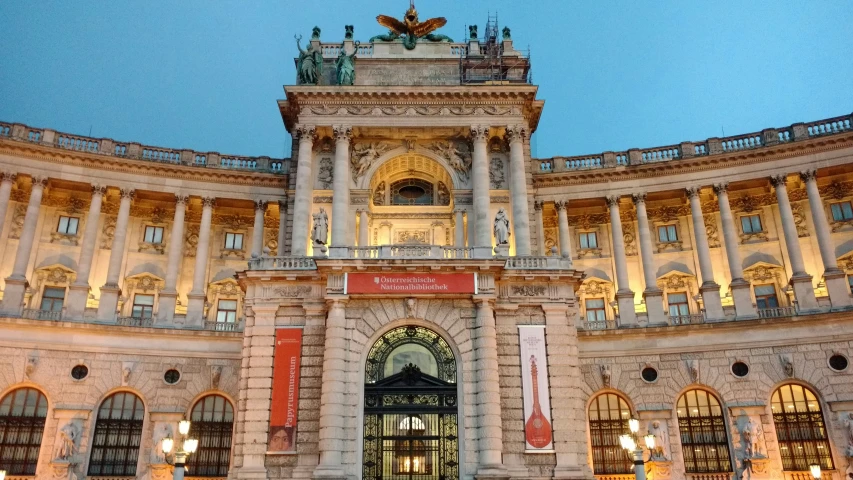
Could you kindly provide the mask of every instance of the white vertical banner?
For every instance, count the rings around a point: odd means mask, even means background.
[[[518,326],[520,348],[525,438],[525,450],[529,453],[538,453],[553,452],[553,441],[548,380],[548,372],[544,326],[530,326],[523,325]]]

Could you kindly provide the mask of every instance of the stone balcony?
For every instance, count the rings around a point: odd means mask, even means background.
[[[156,318],[148,317],[126,316],[116,315],[114,322],[108,322],[100,321],[95,318],[96,309],[88,309],[82,318],[74,319],[66,317],[65,310],[56,311],[33,309],[23,309],[20,315],[16,315],[7,313],[1,316],[12,318],[18,318],[43,321],[47,323],[57,323],[61,322],[106,325],[114,325],[128,327],[165,329],[198,330],[220,332],[242,332],[246,324],[242,318],[235,322],[225,322],[205,321],[200,325],[185,325],[185,315],[175,315],[174,323],[158,323]]]

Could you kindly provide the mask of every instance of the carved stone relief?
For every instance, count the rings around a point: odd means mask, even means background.
[[[622,222],[623,234],[623,240],[626,256],[636,256],[638,253],[636,242],[636,234],[634,225],[633,221]]]
[[[719,248],[720,246],[719,234],[716,217],[713,212],[708,214],[704,215],[704,221],[707,237],[708,244],[710,248]]]
[[[358,181],[370,168],[375,160],[383,154],[395,147],[385,142],[369,142],[361,144],[355,144],[351,156],[351,162],[352,176],[354,181]]]
[[[396,243],[402,243],[400,244],[411,243],[416,243],[425,244],[429,243],[429,232],[426,230],[401,230],[396,232]]]
[[[332,159],[328,157],[324,157],[319,161],[318,176],[319,189],[328,189],[332,188],[333,180],[333,164]]]
[[[184,257],[195,257],[199,238],[200,225],[194,224],[190,224],[186,226],[184,253]]]
[[[503,161],[499,158],[496,157],[491,159],[489,172],[490,180],[490,189],[506,189],[506,181]]]
[[[427,146],[428,149],[434,152],[445,160],[457,173],[462,181],[467,183],[470,172],[472,160],[470,148],[467,143],[459,140],[445,141],[435,142]]]
[[[522,285],[512,285],[511,288],[512,295],[519,296],[544,296],[547,290],[546,285],[528,284],[524,284]]]
[[[18,204],[16,207],[12,217],[11,229],[9,234],[9,238],[14,239],[19,239],[25,218],[26,214],[27,206],[26,204]]]
[[[802,203],[792,203],[791,206],[795,225],[798,233],[798,237],[802,238],[804,237],[808,237],[809,233],[806,221],[806,217],[804,209]]]

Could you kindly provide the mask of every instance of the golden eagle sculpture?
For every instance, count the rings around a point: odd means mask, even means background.
[[[377,15],[377,22],[381,25],[389,29],[388,35],[378,35],[370,39],[371,43],[376,40],[385,41],[394,41],[401,38],[405,48],[410,50],[414,49],[418,39],[423,38],[428,41],[439,42],[445,41],[452,42],[450,38],[444,35],[431,33],[448,23],[444,17],[438,17],[429,19],[423,22],[419,22],[418,13],[414,5],[413,0],[410,0],[410,6],[406,12],[402,22],[390,16],[382,15]]]

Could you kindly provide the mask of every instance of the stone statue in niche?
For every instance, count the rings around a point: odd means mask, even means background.
[[[386,189],[386,185],[384,181],[378,184],[373,194],[373,205],[384,205],[385,203]]]
[[[443,182],[438,182],[437,195],[438,205],[444,206],[449,205],[450,201],[450,193],[447,188]]]
[[[844,423],[847,443],[846,450],[846,457],[853,457],[853,412],[847,413],[847,419]]]
[[[406,301],[406,306],[407,318],[415,318],[416,316],[416,299],[414,298],[407,298]]]
[[[347,56],[344,46],[342,45],[336,64],[336,71],[337,81],[339,85],[354,85],[355,79],[355,67],[356,53],[360,42],[355,42],[355,49],[353,53]]]
[[[320,79],[322,75],[322,67],[323,61],[322,54],[320,47],[309,43],[308,50],[303,50],[300,44],[301,36],[293,36],[296,39],[299,56],[297,63],[298,84],[311,84],[316,85],[320,83]],[[319,40],[319,28],[314,27],[314,34]]]
[[[328,216],[324,209],[321,207],[319,212],[312,215],[313,220],[312,239],[315,245],[326,245],[328,238]]]
[[[494,189],[500,189],[504,188],[505,184],[505,176],[504,172],[503,163],[500,158],[492,158],[490,164],[490,168],[489,172],[491,188]]]
[[[751,417],[748,417],[746,422],[741,429],[741,433],[743,441],[745,454],[746,458],[764,458],[760,443],[761,436],[763,432],[760,424]]]
[[[780,362],[782,363],[783,369],[785,373],[789,378],[794,376],[794,367],[792,358],[790,354],[780,354]]]
[[[497,213],[494,222],[494,232],[496,244],[501,245],[505,245],[509,243],[510,230],[509,227],[509,222],[504,209],[500,208]]]
[[[334,177],[333,168],[333,163],[331,158],[325,157],[320,160],[318,172],[318,180],[322,189],[330,189],[332,186]]]
[[[611,384],[611,371],[609,365],[600,365],[600,371],[602,379],[602,383],[605,388],[609,388]]]
[[[74,423],[70,421],[59,430],[58,443],[56,447],[56,451],[55,460],[60,461],[70,461],[72,458],[76,450],[76,443],[80,435],[78,428]]]
[[[172,426],[167,423],[157,422],[153,430],[153,446],[151,454],[152,459],[150,463],[159,464],[166,463],[166,459],[162,449],[162,443],[165,438],[172,437]]]
[[[219,384],[221,379],[222,370],[223,370],[222,366],[216,365],[211,367],[211,384],[213,389],[219,388]]]
[[[665,424],[658,420],[654,420],[651,424],[651,428],[649,429],[649,433],[655,436],[655,447],[651,453],[652,460],[663,461],[667,461],[669,457],[669,435]]]

